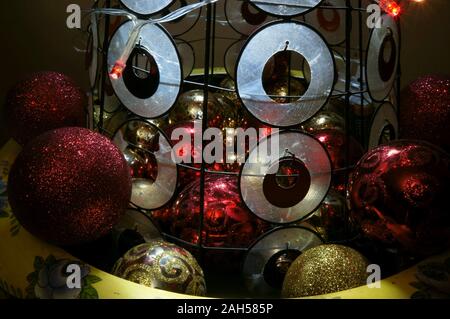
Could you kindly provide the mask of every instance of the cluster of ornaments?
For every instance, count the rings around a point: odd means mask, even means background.
[[[106,239],[112,262],[109,271],[122,278],[157,289],[202,296],[206,295],[205,271],[215,273],[240,271],[243,282],[253,296],[301,297],[329,293],[366,284],[369,260],[356,250],[350,238],[362,238],[383,249],[418,258],[439,252],[450,246],[450,218],[445,199],[450,190],[450,157],[445,151],[429,143],[410,140],[390,141],[400,136],[392,92],[398,63],[398,33],[395,19],[382,15],[382,28],[373,30],[368,46],[365,78],[367,93],[362,104],[351,101],[352,116],[358,118],[373,114],[367,146],[350,134],[339,95],[345,76],[345,61],[328,46],[344,42],[343,27],[324,20],[321,8],[309,12],[303,7],[248,1],[239,2],[242,10],[234,10],[227,0],[224,12],[232,28],[249,39],[237,44],[239,55],[232,55],[236,47],[228,49],[225,62],[228,75],[220,77],[217,90],[182,89],[183,81],[194,67],[180,68],[190,61],[180,55],[181,47],[175,44],[171,35],[187,32],[173,25],[146,24],[141,30],[139,43],[133,51],[122,76],[107,79],[116,97],[104,100],[104,118],[95,120],[97,127],[111,139],[86,128],[86,97],[67,76],[50,72],[37,74],[15,86],[8,96],[6,107],[13,137],[24,146],[10,172],[8,188],[9,202],[19,222],[36,237],[68,249]],[[215,127],[224,132],[229,128],[265,127],[268,134],[258,139],[258,147],[266,147],[277,135],[280,156],[256,164],[251,162],[177,165],[172,158],[175,141],[172,131],[182,128],[194,139],[198,122],[204,122],[206,115],[208,127]],[[404,137],[413,138],[413,124],[449,116],[449,78],[428,77],[408,86],[405,110],[421,110],[413,117],[405,118]],[[108,71],[112,71],[125,46],[133,24],[128,22],[120,25],[111,37],[107,57]],[[171,7],[171,1],[123,1],[122,5],[128,10],[141,16],[149,16]],[[300,78],[291,74],[286,51],[299,53],[309,67]],[[147,76],[137,74],[132,62],[140,54],[152,60]],[[446,137],[437,126],[426,126],[427,139],[438,142],[447,150]],[[187,14],[182,20],[190,28],[194,26],[200,15]],[[176,150],[195,157],[203,148],[190,147]],[[309,23],[279,20],[275,18],[304,16]],[[389,42],[392,54],[385,58],[383,49]],[[247,159],[259,150],[247,148]],[[250,13],[248,5],[255,6],[259,14]],[[118,108],[108,104],[112,100],[124,105]],[[96,86],[98,77],[91,76],[91,85]],[[265,26],[255,29],[254,19]],[[341,10],[332,9],[338,21]],[[335,6],[344,6],[346,1],[336,1]],[[308,2],[314,8],[320,0]],[[91,65],[91,75],[98,71]],[[438,116],[433,112],[440,105]],[[332,243],[347,242],[345,246]]]

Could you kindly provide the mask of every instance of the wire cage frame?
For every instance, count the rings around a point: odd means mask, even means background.
[[[281,23],[297,22],[310,28],[322,38],[327,48],[333,54],[333,64],[335,77],[328,100],[337,100],[342,106],[342,113],[345,123],[345,135],[347,139],[356,138],[366,151],[373,146],[369,140],[371,125],[379,109],[384,102],[394,104],[397,118],[399,114],[400,92],[400,63],[396,64],[394,82],[387,95],[380,101],[374,101],[367,84],[370,40],[374,31],[369,28],[366,22],[371,13],[367,11],[367,6],[378,2],[369,0],[321,0],[310,6],[314,1],[285,1],[286,7],[301,9],[301,13],[293,15],[278,15],[261,9],[271,1],[245,0],[219,0],[192,11],[192,17],[184,29],[169,28],[164,22],[161,28],[165,30],[175,45],[183,44],[187,50],[192,50],[194,54],[188,65],[182,65],[182,78],[177,99],[183,91],[198,89],[203,91],[202,126],[202,135],[209,125],[208,103],[210,92],[220,92],[237,93],[242,103],[239,88],[231,89],[218,84],[217,78],[223,78],[228,73],[237,71],[238,66],[233,70],[227,70],[225,56],[232,45],[241,43],[245,46],[257,33],[271,25]],[[93,12],[98,11],[91,22],[88,61],[91,68],[91,86],[92,90],[91,127],[112,138],[124,123],[135,120],[156,120],[167,115],[167,111],[159,117],[149,119],[138,115],[128,110],[126,101],[118,101],[112,108],[107,102],[114,94],[108,93],[111,89],[109,78],[108,49],[111,44],[111,39],[124,22],[124,14],[116,16],[100,11],[112,8],[133,14],[139,19],[151,19],[169,14],[168,6],[149,15],[139,14],[128,8],[125,1],[104,0],[95,2]],[[162,234],[165,239],[191,249],[196,252],[201,262],[209,251],[236,252],[246,254],[262,239],[279,230],[295,227],[306,228],[296,220],[285,224],[272,223],[269,229],[254,239],[252,243],[244,247],[212,246],[206,244],[203,233],[205,214],[205,180],[209,174],[224,175],[239,177],[242,173],[242,166],[239,172],[228,172],[211,170],[203,160],[199,166],[177,164],[177,168],[189,169],[199,173],[199,212],[198,239],[195,243],[184,240],[175,235],[163,230]],[[332,44],[322,35],[321,30],[312,26],[305,17],[319,11],[324,16],[338,13],[344,20],[339,22],[343,39]],[[229,22],[230,15],[227,9],[240,11],[244,4],[253,15],[264,14],[272,21],[258,22],[250,32],[242,32]],[[397,132],[382,121],[385,125],[377,143],[397,138]],[[111,131],[105,121],[113,117],[125,108],[127,116]],[[349,161],[351,150],[347,144],[344,168],[332,171],[342,170],[347,184],[352,165]],[[199,1],[179,1],[169,1],[175,10]],[[338,75],[336,57],[342,61],[341,88],[336,87]],[[153,210],[144,209],[134,204],[130,204],[132,208],[145,214],[151,218]],[[170,202],[157,209],[170,206],[182,190],[177,188]],[[349,227],[345,232],[349,235],[342,242],[351,241],[354,235]],[[282,133],[299,127],[295,126],[279,127]],[[398,50],[393,53],[399,60],[401,45],[398,39]],[[232,36],[220,34],[224,28],[231,30]],[[366,108],[368,104],[375,105],[368,117]],[[304,81],[307,72],[303,63],[301,73]],[[164,131],[158,128],[160,134],[171,140]],[[169,23],[173,25],[182,21],[182,17]],[[400,39],[400,22],[395,20]],[[301,219],[303,221],[313,214],[314,210]],[[307,228],[323,240],[316,230]],[[289,75],[294,71],[289,61]],[[239,49],[237,61],[242,54],[242,48]],[[206,141],[202,139],[202,151],[206,145]],[[140,71],[149,73],[138,66],[134,66]],[[291,96],[289,83],[287,97]],[[348,206],[344,211],[348,219]],[[187,36],[194,31],[195,37]],[[142,150],[152,154],[152,150]],[[279,1],[273,1],[277,4],[284,3]],[[131,145],[140,149],[140,145]],[[222,45],[226,40],[229,45]],[[179,56],[182,63],[186,62]]]

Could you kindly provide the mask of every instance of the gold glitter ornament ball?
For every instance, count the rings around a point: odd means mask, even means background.
[[[360,286],[366,284],[368,275],[367,270],[368,263],[365,257],[355,250],[345,246],[332,244],[330,245],[321,245],[307,250],[294,261],[288,270],[283,283],[282,294],[283,298],[293,298],[311,296],[336,292]]]
[[[134,247],[130,250],[121,258],[116,263],[112,271],[113,274],[124,279],[150,287],[178,293],[201,296],[206,295],[206,286],[203,271],[193,256],[186,250],[180,247],[162,240],[154,240]]]

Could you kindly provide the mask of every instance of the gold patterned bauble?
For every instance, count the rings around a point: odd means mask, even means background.
[[[336,130],[345,131],[345,119],[337,113],[329,111],[321,111],[312,118],[307,121],[301,125],[301,129],[306,132],[312,134],[316,132],[321,130],[332,129]]]
[[[227,77],[220,82],[220,87],[221,87],[228,90],[223,90],[220,93],[222,94],[230,100],[236,108],[238,108],[242,107],[242,104],[236,92],[236,86],[234,81],[231,77]],[[231,91],[227,91],[229,90],[233,90]]]
[[[345,246],[331,244],[333,245],[323,245],[312,248],[306,251],[295,260],[291,265],[286,275],[283,283],[282,294],[283,298],[293,298],[311,296],[336,292],[353,288],[366,284],[368,275],[367,270],[368,263],[365,257],[353,249]]]
[[[165,242],[161,240],[155,240],[137,246],[128,251],[124,256],[117,261],[113,268],[112,273],[117,276],[130,281],[150,287],[174,292],[192,295],[203,296],[206,294],[206,286],[203,271],[198,264],[194,257],[186,250],[173,244]]]
[[[124,132],[124,140],[133,146],[147,150],[154,151],[158,149],[159,143],[159,139],[160,133],[156,127],[144,121],[129,121]]]
[[[317,210],[306,219],[306,223],[312,227],[325,241],[340,241],[346,239],[350,230],[350,223],[348,214],[346,210],[346,201],[345,197],[334,189],[331,189]]]
[[[240,108],[236,108],[233,104],[227,97],[220,93],[209,92],[207,105],[208,109],[208,126],[221,129],[242,127],[245,121]],[[190,122],[203,119],[204,95],[203,90],[192,90],[184,93],[180,96],[176,104],[169,114],[169,123],[171,126],[181,123]]]
[[[193,90],[182,93],[179,97],[176,103],[169,113],[168,121],[170,126],[175,125],[179,123],[188,122],[195,120],[201,120],[203,117],[204,95],[203,90]],[[208,109],[211,109],[216,101],[212,94],[208,94]]]
[[[272,99],[278,103],[291,103],[297,101],[305,93],[307,89],[305,85],[298,79],[291,76],[290,79],[286,77],[281,78],[265,82],[264,85],[266,92]]]

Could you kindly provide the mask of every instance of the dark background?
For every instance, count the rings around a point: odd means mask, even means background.
[[[92,5],[93,1],[83,0],[16,0],[3,3],[0,12],[1,65],[0,90],[0,105],[3,105],[4,98],[7,91],[15,82],[31,72],[46,70],[51,70],[63,72],[75,79],[82,87],[87,88],[87,73],[84,67],[84,56],[72,49],[79,32],[66,28],[66,7],[73,2],[86,9]],[[450,43],[449,39],[450,0],[425,0],[425,3],[410,6],[404,13],[401,20],[402,30],[402,87],[421,75],[439,73],[450,74]],[[7,140],[7,134],[0,108],[0,146]]]

